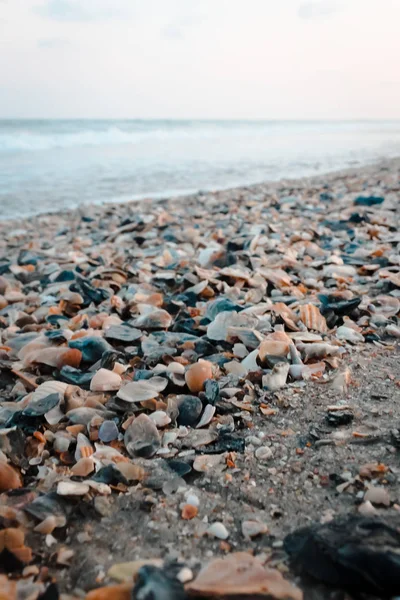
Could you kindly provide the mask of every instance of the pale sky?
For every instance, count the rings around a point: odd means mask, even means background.
[[[400,0],[0,0],[0,118],[18,117],[57,118],[238,118],[295,119],[400,118]]]

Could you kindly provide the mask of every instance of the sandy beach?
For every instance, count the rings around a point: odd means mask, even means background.
[[[141,572],[133,597],[148,598],[140,593],[162,586],[165,600],[176,598],[268,597],[273,598],[352,598],[338,591],[343,573],[327,587],[317,557],[330,543],[323,529],[315,554],[304,552],[299,562],[288,535],[300,528],[346,518],[349,532],[356,517],[379,518],[393,528],[400,522],[399,428],[400,375],[398,341],[400,337],[400,158],[314,177],[148,201],[83,206],[73,211],[0,221],[0,551],[7,566],[1,585],[10,586],[10,599],[29,590],[48,594],[42,598],[75,598],[128,600],[140,566],[149,561],[161,570]],[[234,596],[222,564],[213,565],[221,578],[200,569],[222,558],[234,561],[242,596]],[[373,589],[375,598],[390,597],[393,589],[385,578],[373,573],[370,581],[357,580],[358,589]],[[357,578],[350,564],[345,576]]]

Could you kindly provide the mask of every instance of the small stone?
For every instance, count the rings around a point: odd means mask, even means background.
[[[201,414],[203,407],[201,400],[195,396],[185,395],[177,396],[177,402],[179,413],[177,420],[179,425],[190,426],[194,425],[198,420]]]
[[[366,516],[374,516],[378,514],[378,512],[370,501],[369,500],[361,503],[358,508],[358,512],[363,515]]]
[[[227,529],[222,522],[214,522],[207,530],[207,534],[212,537],[215,537],[219,539],[224,540],[228,539],[229,535],[230,535]]]
[[[190,520],[197,516],[198,512],[198,507],[191,504],[185,504],[182,508],[181,516],[183,520]]]
[[[283,388],[286,384],[287,378],[289,371],[289,364],[285,363],[279,362],[273,368],[271,372],[263,376],[262,381],[263,388],[273,392],[277,391]]]
[[[58,483],[57,490],[57,494],[63,496],[82,496],[88,493],[90,488],[88,484],[84,483],[80,483],[71,481],[63,481]]]
[[[152,420],[145,414],[140,414],[129,426],[125,433],[124,442],[127,450],[130,456],[140,456],[148,458],[154,455],[160,447],[161,445],[160,437],[156,426]]]
[[[258,448],[257,448],[255,452],[255,457],[261,462],[267,462],[273,457],[273,453],[270,447],[266,446],[262,446]]]
[[[384,488],[372,486],[369,486],[364,497],[365,502],[369,501],[373,504],[386,506],[390,506],[391,503],[390,498],[388,491]]]
[[[118,428],[115,422],[111,420],[105,420],[101,425],[99,431],[99,438],[102,442],[107,443],[117,439],[119,434]]]
[[[246,520],[242,522],[242,533],[245,538],[249,540],[252,538],[262,534],[268,533],[268,528],[266,524],[255,520]]]

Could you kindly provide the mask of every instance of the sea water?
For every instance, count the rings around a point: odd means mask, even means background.
[[[168,120],[0,120],[0,219],[72,208],[89,203],[120,202],[178,195],[203,190],[213,190],[284,178],[306,176],[369,163],[382,158],[400,155],[400,121],[232,121],[194,120],[190,121]]]

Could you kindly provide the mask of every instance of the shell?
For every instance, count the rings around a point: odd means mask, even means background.
[[[266,597],[289,600],[302,600],[303,596],[301,591],[283,578],[282,574],[278,570],[266,569],[257,558],[246,552],[230,553],[226,558],[217,558],[210,562],[200,571],[195,580],[186,585],[186,591],[191,595],[198,597],[221,599],[227,597]]]
[[[301,306],[300,307],[300,319],[309,330],[318,331],[316,332],[324,333],[328,330],[326,321],[325,317],[322,316],[318,307],[312,304],[306,304]]]
[[[164,390],[168,383],[167,379],[160,377],[154,377],[148,380],[132,381],[120,389],[117,394],[117,397],[127,402],[135,403],[156,398],[160,392]]]
[[[272,372],[267,374],[263,376],[262,381],[263,388],[273,392],[277,391],[285,386],[287,379],[289,371],[289,365],[286,363],[278,363],[273,367]]]
[[[90,391],[112,391],[119,390],[122,380],[119,374],[114,372],[107,369],[101,368],[96,373],[92,379],[90,385]]]
[[[262,363],[266,363],[267,357],[271,356],[280,357],[284,357],[288,355],[289,351],[290,342],[282,341],[278,341],[269,339],[265,339],[260,345],[258,351],[258,356],[261,362]]]
[[[185,374],[185,379],[190,391],[193,393],[197,393],[203,390],[206,379],[212,379],[213,377],[212,364],[208,361],[200,359],[197,363],[194,364],[189,367]]]
[[[22,480],[20,474],[12,467],[6,463],[0,462],[0,492],[4,492],[22,487]]]

